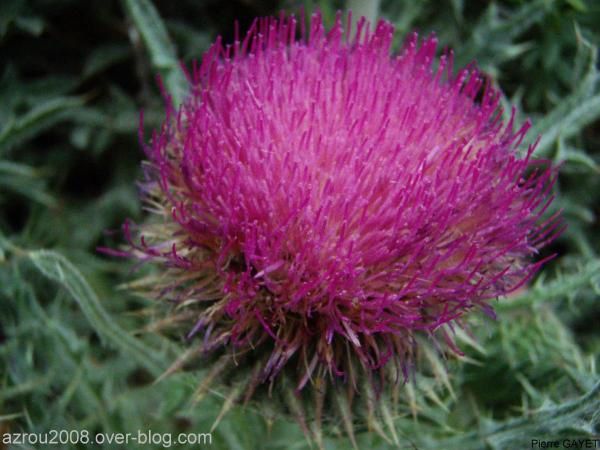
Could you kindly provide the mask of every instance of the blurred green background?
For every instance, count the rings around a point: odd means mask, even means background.
[[[232,41],[234,19],[246,28],[255,16],[320,8],[328,24],[345,2],[236,0],[224,2],[202,0],[150,1],[0,0],[0,432],[36,432],[65,429],[107,433],[149,430],[159,433],[208,432],[221,411],[226,413],[212,432],[212,448],[251,449],[309,448],[296,422],[266,407],[223,405],[223,394],[215,390],[198,406],[189,401],[206,369],[176,374],[154,384],[155,379],[183,351],[181,343],[147,332],[149,302],[118,287],[134,278],[129,262],[106,257],[95,251],[98,246],[118,246],[123,240],[117,230],[125,218],[144,220],[136,190],[142,156],[137,134],[139,111],[144,110],[147,130],[159,126],[164,106],[155,81],[160,72],[168,88],[177,90],[182,81],[178,62],[198,59],[218,34]],[[414,1],[384,0],[380,2],[349,2],[396,24],[398,46],[408,31],[437,32],[441,46],[454,48],[457,67],[474,60],[505,93],[504,103],[518,106],[518,119],[533,118],[529,141],[543,135],[535,154],[562,164],[554,208],[562,208],[569,230],[542,254],[558,253],[529,287],[513,297],[496,302],[499,319],[493,322],[477,312],[469,321],[475,336],[461,335],[459,341],[466,357],[443,362],[436,354],[424,355],[430,369],[402,388],[399,405],[391,405],[386,427],[397,440],[387,441],[358,424],[355,431],[360,448],[463,449],[531,449],[531,441],[600,435],[600,394],[598,369],[600,344],[600,231],[598,224],[600,189],[600,97],[597,47],[600,43],[600,2],[592,0]],[[350,448],[341,424],[332,419],[325,424],[327,448]],[[4,448],[37,448],[26,444]],[[67,444],[56,448],[86,448]]]

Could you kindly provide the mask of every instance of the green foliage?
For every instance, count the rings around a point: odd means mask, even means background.
[[[218,418],[213,434],[213,448],[309,448],[301,429],[292,418],[303,406],[288,398],[289,418],[264,405],[235,406],[226,392],[214,390],[197,406],[191,398],[211,367],[203,366],[155,380],[185,350],[183,335],[166,337],[146,332],[158,311],[117,286],[132,280],[130,263],[98,254],[97,246],[117,246],[123,238],[106,230],[116,230],[126,217],[143,221],[135,186],[143,156],[137,141],[138,111],[143,108],[148,131],[162,121],[163,101],[154,81],[157,73],[177,104],[184,98],[186,82],[178,61],[199,58],[218,33],[230,39],[235,18],[245,27],[253,16],[277,13],[278,9],[320,8],[329,21],[343,2],[286,0],[266,6],[255,0],[227,2],[217,8],[209,2],[91,1],[4,0],[0,6],[0,214],[0,430],[42,432],[60,428],[109,433],[152,429],[159,433],[208,432]],[[475,449],[529,448],[531,440],[599,435],[600,305],[599,208],[600,93],[598,60],[600,3],[592,0],[412,1],[381,0],[379,14],[395,24],[400,36],[415,28],[423,33],[436,32],[442,45],[454,48],[458,66],[475,59],[507,96],[502,102],[519,106],[518,119],[533,118],[529,142],[541,135],[535,154],[562,164],[554,203],[563,213],[568,229],[549,251],[558,255],[521,293],[497,301],[497,322],[474,313],[457,339],[465,357],[448,359],[424,344],[421,359],[426,369],[397,391],[398,402],[373,396],[384,412],[365,425],[352,423],[348,404],[339,405],[347,414],[338,421],[325,420],[320,434],[324,448],[349,448],[348,430],[360,448]],[[387,434],[387,440],[367,428]]]
[[[76,108],[81,106],[81,101],[77,99],[67,98],[53,98],[36,105],[20,117],[7,121],[0,133],[0,151],[5,151],[49,128],[65,117]]]
[[[125,0],[126,9],[134,23],[136,27],[132,32],[139,32],[149,52],[154,69],[158,70],[165,78],[165,82],[167,90],[173,97],[175,104],[181,103],[182,99],[186,92],[187,83],[179,66],[173,45],[170,40],[164,25],[155,8],[149,0]]]
[[[147,347],[140,341],[132,337],[121,329],[104,309],[97,296],[80,273],[68,260],[58,253],[46,250],[40,250],[29,253],[29,257],[37,269],[47,277],[61,284],[77,302],[90,325],[101,338],[138,361],[144,367],[151,373],[156,376],[160,375],[167,367],[163,359],[157,357],[154,350]]]

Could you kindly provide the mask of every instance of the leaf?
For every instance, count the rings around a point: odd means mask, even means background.
[[[586,394],[572,401],[556,406],[552,405],[531,413],[526,416],[497,423],[493,422],[482,427],[477,431],[466,433],[460,437],[438,442],[439,448],[452,448],[471,449],[482,448],[481,443],[486,442],[496,448],[521,448],[526,444],[530,444],[533,436],[543,436],[548,439],[559,436],[561,432],[570,431],[574,429],[580,430],[578,436],[584,434],[581,426],[593,421],[590,417],[593,412],[600,409],[600,381]],[[587,434],[591,435],[589,429]]]
[[[165,82],[166,87],[173,99],[175,105],[180,105],[187,90],[187,82],[180,67],[176,56],[175,49],[169,37],[165,26],[157,11],[150,0],[125,0],[125,6],[136,27],[142,38],[151,58],[153,67],[159,71]]]
[[[44,275],[62,285],[78,303],[82,311],[91,325],[101,338],[115,348],[121,349],[129,354],[154,374],[158,375],[164,371],[166,366],[155,350],[151,349],[137,339],[133,337],[120,328],[103,307],[95,293],[78,270],[62,255],[53,251],[43,250],[29,252],[29,257],[37,269]]]
[[[517,9],[512,12],[509,19],[499,18],[503,16],[502,11],[499,11],[494,2],[490,3],[488,14],[490,16],[482,16],[489,21],[486,25],[490,28],[494,35],[508,40],[513,39],[522,34],[543,18],[550,10],[550,6],[555,0],[536,0],[529,2],[525,2]],[[479,29],[480,24],[475,28]],[[486,31],[489,35],[490,30]]]
[[[15,19],[15,24],[19,29],[37,37],[44,31],[45,23],[41,18],[33,16],[20,16]]]
[[[514,40],[528,30],[535,24],[543,19],[548,12],[547,0],[537,0],[525,3],[506,17],[505,11],[495,2],[491,2],[470,33],[469,41],[465,44],[461,53],[457,55],[461,64],[469,62],[475,58],[480,66],[486,67],[486,71],[496,66],[498,52],[507,52],[506,47],[510,47]],[[523,49],[517,45],[508,53],[513,53],[513,57],[521,53]],[[512,55],[504,54],[505,59]]]
[[[183,21],[169,20],[168,23],[168,28],[175,41],[178,43],[178,51],[180,55],[184,60],[197,58],[211,45],[211,33],[207,30],[199,29],[196,27]]]
[[[568,170],[580,170],[582,169],[591,172],[600,173],[600,168],[598,164],[591,155],[589,155],[583,150],[566,146],[562,138],[558,140],[558,149],[554,159],[558,161],[567,163],[562,171]]]
[[[557,298],[566,297],[589,285],[597,274],[600,272],[600,259],[595,259],[588,262],[582,267],[572,274],[561,276],[549,283],[544,283],[539,279],[535,285],[530,288],[522,295],[508,302],[501,302],[497,307],[498,310],[507,310],[529,304],[540,302],[547,302]]]
[[[85,62],[82,75],[84,78],[88,78],[121,61],[127,58],[130,52],[128,47],[121,45],[106,45],[97,48],[89,55]]]
[[[19,29],[35,36],[39,36],[44,28],[44,20],[30,14],[30,9],[25,1],[19,0],[3,0],[0,4],[0,38],[2,38],[6,35],[12,24],[13,24]]]
[[[45,192],[44,186],[41,182],[40,175],[36,169],[27,165],[13,162],[0,160],[0,185],[19,193],[37,202],[49,207],[53,207],[56,203],[54,198]]]
[[[600,117],[600,95],[595,96],[582,102],[575,94],[565,100],[555,109],[530,132],[532,136],[542,135],[535,152],[535,156],[545,156],[551,147],[558,138],[567,138],[576,134],[584,127]]]
[[[530,144],[541,135],[541,139],[536,148],[535,156],[546,156],[553,144],[560,138],[565,139],[576,134],[584,127],[600,116],[600,94],[595,94],[597,83],[600,78],[599,72],[596,67],[597,61],[597,48],[588,45],[586,49],[589,53],[587,73],[573,93],[560,101],[558,105],[541,119],[536,121],[527,135],[525,143]]]
[[[5,151],[33,137],[64,119],[77,108],[81,107],[83,103],[82,99],[67,97],[58,97],[43,102],[21,116],[8,122],[0,132],[0,154]]]

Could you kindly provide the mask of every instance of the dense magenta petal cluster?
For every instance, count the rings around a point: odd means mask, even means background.
[[[246,37],[224,47],[218,39],[190,75],[190,95],[180,109],[169,108],[167,119],[148,147],[148,181],[144,187],[147,203],[164,221],[142,229],[143,240],[134,246],[137,257],[164,261],[171,275],[158,295],[191,305],[195,324],[192,334],[202,336],[208,348],[227,346],[249,351],[262,345],[269,349],[261,371],[264,379],[273,376],[294,357],[303,374],[298,381],[301,388],[317,368],[338,376],[347,373],[349,353],[367,369],[379,369],[391,359],[402,364],[410,359],[415,331],[430,333],[457,319],[474,306],[489,309],[489,300],[513,291],[529,279],[542,262],[530,262],[542,245],[560,232],[556,216],[540,219],[552,200],[551,191],[556,171],[546,163],[532,160],[533,147],[520,149],[528,124],[514,131],[513,119],[503,124],[498,94],[473,66],[453,73],[451,52],[447,52],[436,61],[436,38],[411,35],[397,55],[392,55],[393,26],[381,20],[372,32],[363,19],[352,33],[341,18],[326,32],[319,15],[314,15],[307,30],[292,17],[258,19]]]

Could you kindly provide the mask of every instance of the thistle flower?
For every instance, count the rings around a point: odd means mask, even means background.
[[[190,94],[179,110],[169,106],[164,124],[146,147],[148,162],[142,190],[145,203],[158,219],[136,228],[138,240],[125,225],[134,257],[159,263],[165,270],[149,282],[153,295],[176,303],[171,322],[189,323],[188,340],[205,354],[223,354],[211,374],[234,365],[253,368],[246,384],[246,398],[262,385],[284,380],[301,392],[308,386],[344,385],[354,391],[366,378],[380,388],[406,378],[418,347],[414,338],[420,333],[438,339],[456,350],[450,329],[474,306],[492,315],[491,300],[522,287],[544,261],[532,262],[539,249],[561,231],[556,214],[544,221],[540,218],[552,201],[551,190],[557,170],[532,159],[533,147],[520,149],[530,123],[513,131],[514,114],[503,124],[498,93],[474,66],[453,74],[452,53],[447,51],[435,66],[436,37],[420,40],[412,34],[396,57],[391,55],[393,26],[381,20],[372,33],[363,18],[352,33],[339,16],[330,31],[325,31],[320,15],[313,15],[308,31],[294,17],[256,20],[244,38],[224,47],[219,38],[190,74]]]

